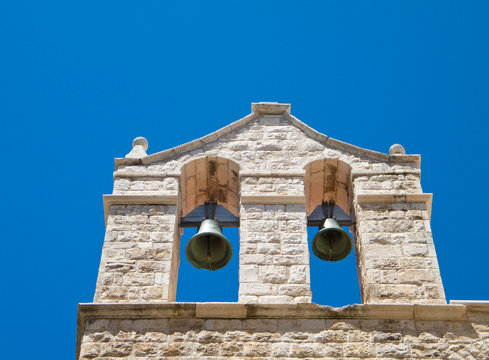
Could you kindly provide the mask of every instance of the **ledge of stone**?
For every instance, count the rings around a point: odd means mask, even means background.
[[[152,171],[144,172],[137,172],[125,171],[117,170],[119,171],[114,171],[113,176],[114,179],[119,178],[155,178],[180,177],[182,173],[176,172],[156,172]]]
[[[150,171],[143,171],[141,172],[133,171],[118,170],[113,172],[113,178],[156,178],[177,177],[181,177],[181,172],[173,171],[160,172]],[[261,170],[259,171],[243,171],[239,173],[239,177],[306,177],[306,171],[273,171]],[[413,168],[414,169],[400,169],[384,171],[370,170],[352,170],[351,174],[352,178],[364,176],[391,175],[400,175],[411,174],[421,176],[421,170]]]
[[[178,204],[178,195],[122,195],[104,194],[103,197],[105,224],[107,224],[107,221],[110,210],[111,205],[174,205]]]
[[[421,170],[417,168],[412,168],[414,169],[397,169],[385,171],[369,170],[352,170],[351,174],[352,178],[354,178],[364,176],[390,175],[399,175],[412,174],[420,176],[421,174]]]
[[[83,319],[114,319],[129,318],[134,319],[157,318],[217,318],[240,319],[274,318],[289,319],[325,318],[338,319],[400,319],[423,320],[466,320],[466,314],[473,310],[470,305],[454,303],[446,305],[416,304],[358,304],[337,308],[310,303],[306,304],[252,304],[230,303],[171,303],[153,304],[145,303],[123,304],[89,303],[78,304],[78,316]],[[489,304],[479,305],[474,311],[489,313]]]
[[[489,302],[483,301],[470,302],[466,301],[451,301],[449,305],[399,304],[358,304],[337,308],[310,303],[306,304],[252,304],[230,303],[173,303],[151,304],[145,303],[123,304],[83,303],[78,305],[77,334],[77,360],[80,352],[81,341],[85,330],[86,321],[90,319],[134,319],[194,318],[209,319],[354,319],[360,320],[375,319],[420,320],[467,321],[477,320],[483,317],[489,319]]]
[[[408,193],[401,192],[397,193],[390,193],[368,194],[356,194],[356,202],[360,204],[363,203],[394,203],[398,202],[417,203],[425,203],[428,213],[429,218],[431,219],[431,215],[433,194],[431,193]]]
[[[480,307],[486,309],[484,308],[488,308],[489,310],[489,300],[450,300],[450,304],[453,304],[464,305],[468,307],[475,308]]]
[[[489,321],[489,300],[484,301],[480,300],[451,300],[449,305],[461,305],[465,306],[467,313],[467,320],[480,320],[482,316],[486,321]]]
[[[305,196],[280,195],[241,195],[241,204],[248,205],[286,205],[301,204],[305,204]]]
[[[113,178],[156,178],[179,177],[181,176],[181,172],[172,171],[168,172],[160,172],[150,171],[138,172],[132,171],[118,170],[113,172]],[[285,177],[306,177],[306,171],[297,172],[299,171],[268,171],[264,170],[262,171],[253,171],[249,172],[245,171],[239,173],[239,177]],[[383,174],[385,173],[376,172],[375,175]]]
[[[288,171],[290,172],[285,171],[281,172],[277,171],[267,171],[263,170],[265,171],[258,171],[248,172],[244,171],[239,173],[239,177],[293,177],[303,177],[307,176],[305,171],[300,172],[294,171]]]

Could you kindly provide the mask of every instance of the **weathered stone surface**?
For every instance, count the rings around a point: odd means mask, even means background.
[[[240,276],[239,301],[261,303],[268,301],[272,303],[291,302],[294,298],[301,297],[300,302],[304,302],[304,298],[311,298],[309,275],[306,219],[304,207],[293,205],[241,205],[240,240],[241,244],[240,261],[243,267]],[[252,299],[248,296],[258,296]],[[287,287],[286,284],[294,284]]]
[[[388,303],[413,303],[442,304],[446,302],[430,229],[426,227],[424,222],[428,215],[425,207],[423,211],[412,203],[364,203],[356,205],[357,229],[357,238],[356,249],[359,262],[359,271],[362,285],[361,289],[364,302],[371,303],[383,302]]]
[[[405,320],[381,317],[391,312],[388,306],[372,305],[371,319],[359,317],[362,308],[352,309],[351,315],[356,314],[357,319],[303,317],[306,313],[297,313],[298,318],[289,318],[291,314],[286,312],[283,319],[258,318],[254,319],[247,318],[248,305],[226,304],[197,304],[197,317],[182,317],[148,320],[113,319],[107,320],[89,320],[86,324],[79,359],[125,358],[130,359],[149,358],[168,359],[177,358],[190,359],[201,358],[210,360],[231,358],[236,359],[390,359],[485,359],[489,357],[489,320],[473,322],[457,317],[450,306],[434,306],[431,311],[428,305],[419,306],[420,313],[404,314]],[[418,315],[439,316],[447,320],[417,320]],[[465,305],[454,305],[461,313],[465,313]],[[338,317],[347,316],[348,312],[339,311]]]
[[[302,302],[311,296],[309,285],[309,260],[306,217],[321,201],[334,199],[346,212],[354,212],[357,219],[356,248],[364,302],[408,302],[444,303],[444,295],[437,263],[428,259],[436,259],[430,229],[428,204],[412,202],[424,198],[420,183],[419,158],[406,156],[396,150],[394,158],[331,140],[314,131],[290,115],[290,105],[267,103],[254,105],[255,113],[211,135],[168,151],[145,157],[136,163],[129,159],[116,161],[118,167],[114,177],[114,194],[122,196],[158,196],[179,199],[171,215],[149,205],[114,203],[107,212],[107,232],[96,296],[96,301],[136,301],[143,298],[157,300],[160,293],[162,300],[174,298],[178,257],[178,217],[186,214],[204,201],[214,199],[240,217],[240,298],[261,303],[267,299],[274,303],[282,299],[288,303],[291,296]],[[140,138],[134,145],[147,148],[147,144]],[[395,284],[402,284],[396,294]],[[291,289],[302,289],[303,293],[295,292]],[[306,286],[281,286],[290,284]],[[355,203],[361,197],[362,203]]]
[[[156,205],[112,205],[108,217],[106,233],[106,239],[104,243],[94,302],[137,302],[142,300],[151,302],[160,301],[171,301],[175,299],[176,279],[177,274],[171,272],[175,251],[178,251],[179,242],[177,226],[176,206]]]
[[[318,133],[292,116],[288,104],[263,103],[254,105],[252,114],[216,132],[189,143],[148,156],[144,139],[135,140],[133,150],[125,159],[116,159],[113,195],[105,195],[106,233],[94,300],[108,306],[138,307],[128,316],[109,308],[104,317],[82,320],[78,342],[80,359],[225,359],[334,359],[450,359],[489,358],[489,318],[484,304],[472,306],[473,311],[465,311],[466,305],[454,306],[447,311],[430,225],[432,195],[422,193],[418,155],[406,155],[402,147],[393,145],[389,155],[358,148]],[[178,273],[180,240],[179,219],[207,200],[216,200],[240,219],[240,249],[234,249],[239,258],[239,304],[174,304]],[[352,306],[336,309],[311,305],[307,217],[321,202],[332,200],[347,213],[355,216],[354,241],[362,300],[363,308]],[[144,303],[159,304],[165,307],[144,310]]]

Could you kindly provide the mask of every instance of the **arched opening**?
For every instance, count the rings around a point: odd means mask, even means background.
[[[340,261],[323,261],[313,254],[311,247],[312,240],[319,230],[319,226],[308,226],[308,240],[310,252],[310,269],[312,302],[332,306],[342,306],[354,303],[361,303],[359,282],[357,273],[356,250],[352,251],[346,258]],[[305,184],[306,210],[308,217],[324,201],[333,200],[337,206],[348,215],[352,215],[352,200],[351,169],[349,165],[342,161],[334,159],[322,159],[310,163],[305,166],[306,174]],[[356,245],[351,227],[341,227],[348,232],[354,243],[354,249]]]
[[[190,162],[184,165],[182,169],[180,185],[181,197],[181,208],[180,215],[184,216],[207,200],[214,200],[238,217],[239,209],[239,166],[234,162],[227,159],[216,157],[204,157]]]
[[[207,201],[217,201],[218,206],[224,207],[223,211],[228,211],[231,216],[239,216],[239,166],[233,161],[217,157],[205,157],[190,162],[184,165],[182,169],[180,184],[181,201],[180,212],[180,219],[187,218]],[[176,300],[184,302],[234,302],[238,300],[239,244],[238,227],[230,227],[221,221],[222,233],[230,243],[233,250],[233,255],[229,263],[224,267],[216,271],[195,268],[185,257],[185,249],[189,241],[198,231],[198,227],[181,227],[180,260]],[[218,222],[219,217],[215,217]]]

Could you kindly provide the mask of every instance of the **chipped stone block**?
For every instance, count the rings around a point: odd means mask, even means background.
[[[258,281],[258,265],[242,265],[239,270],[239,274],[240,282],[241,283],[249,282],[254,283]]]
[[[284,266],[259,266],[259,281],[265,283],[282,284],[287,282],[287,268]]]

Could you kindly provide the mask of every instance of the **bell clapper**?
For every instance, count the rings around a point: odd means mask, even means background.
[[[331,258],[333,247],[333,240],[331,236],[328,236],[328,241],[329,253],[328,260],[331,260]]]
[[[211,242],[210,237],[211,239],[210,235],[207,235],[207,256],[209,268],[210,271],[212,271],[211,257],[210,240]]]

